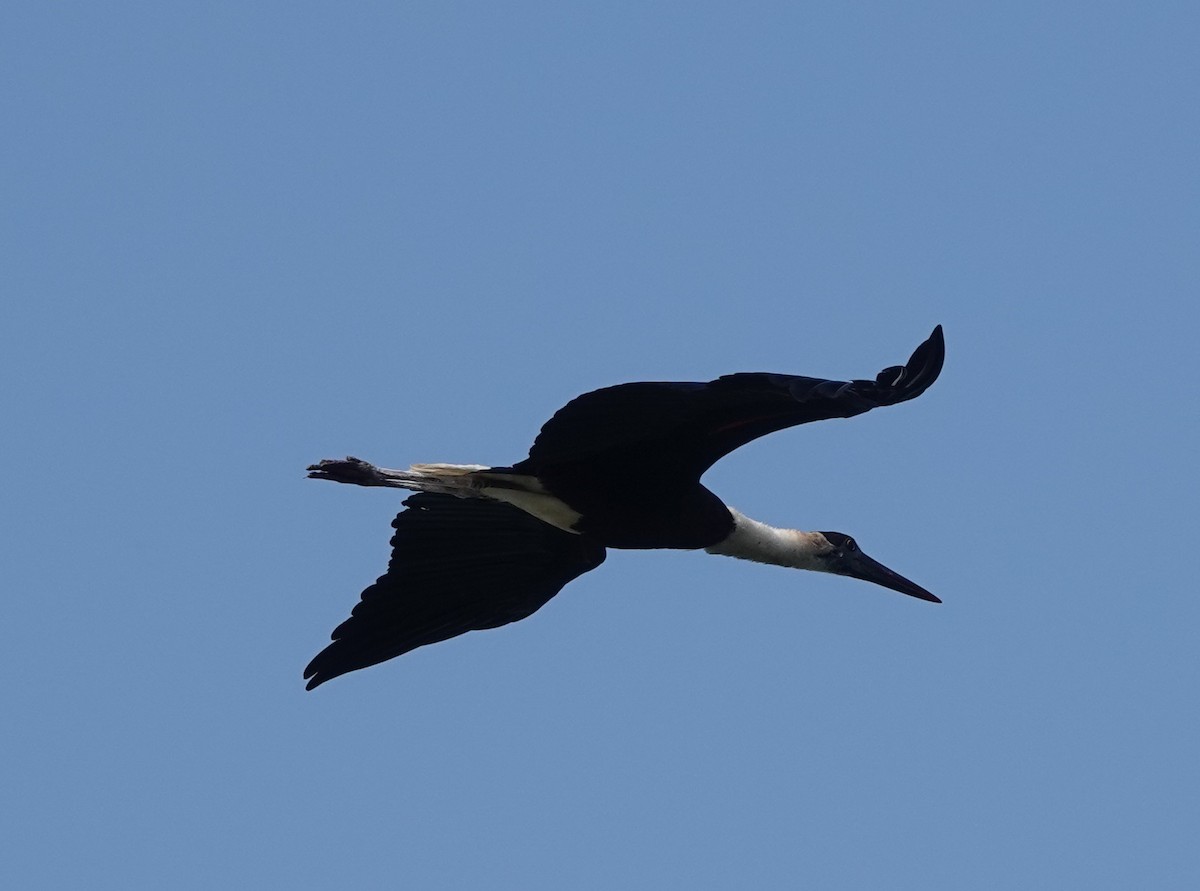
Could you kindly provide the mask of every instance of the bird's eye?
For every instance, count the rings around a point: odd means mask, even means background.
[[[857,551],[858,549],[856,542],[852,539],[848,539],[845,544],[844,547],[845,550],[852,553]]]

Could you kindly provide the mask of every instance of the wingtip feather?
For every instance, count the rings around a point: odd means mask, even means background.
[[[945,346],[942,326],[937,324],[927,339],[916,348],[905,367],[910,376],[903,388],[912,394],[908,398],[917,396],[934,383],[940,375],[945,360]]]

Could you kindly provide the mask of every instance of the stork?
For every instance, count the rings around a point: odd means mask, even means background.
[[[588,392],[569,402],[543,426],[525,459],[508,467],[421,463],[404,470],[381,468],[359,459],[324,460],[308,468],[310,478],[415,491],[393,522],[392,553],[387,572],[362,592],[360,601],[303,673],[309,690],[333,678],[473,630],[495,628],[530,616],[573,579],[601,565],[608,549],[688,549],[783,566],[855,577],[928,602],[941,603],[936,596],[866,555],[848,534],[775,528],[752,519],[725,504],[699,482],[706,470],[724,455],[767,433],[813,421],[848,417],[915,398],[936,381],[944,362],[944,340],[940,324],[904,365],[886,368],[872,380],[837,381],[769,373],[735,373],[707,382],[638,382]]]

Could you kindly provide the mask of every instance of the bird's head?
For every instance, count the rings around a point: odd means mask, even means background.
[[[813,533],[816,545],[811,567],[817,570],[864,580],[929,602],[940,603],[940,599],[923,588],[900,575],[862,552],[853,538],[843,533],[830,531]]]

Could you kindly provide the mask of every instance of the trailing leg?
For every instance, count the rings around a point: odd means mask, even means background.
[[[477,471],[487,469],[482,465],[446,465],[442,464],[416,465],[406,471],[379,467],[355,457],[348,457],[342,460],[325,459],[307,468],[309,478],[320,479],[363,486],[389,487],[456,495],[467,497],[479,493],[471,491],[479,487],[473,481],[472,475]]]

